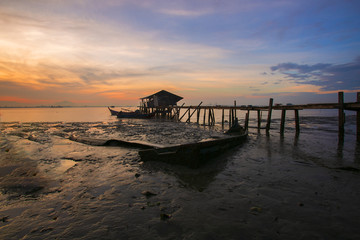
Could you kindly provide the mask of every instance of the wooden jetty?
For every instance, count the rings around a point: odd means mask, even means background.
[[[344,134],[345,116],[344,110],[356,111],[357,141],[360,141],[360,92],[357,93],[357,98],[355,102],[344,102],[344,92],[338,92],[338,101],[334,103],[321,103],[297,105],[282,105],[274,104],[273,98],[270,98],[268,106],[258,106],[244,105],[238,106],[234,100],[234,105],[230,106],[219,105],[213,106],[206,106],[202,105],[202,101],[198,106],[171,105],[159,108],[155,107],[148,107],[142,106],[141,110],[148,112],[160,112],[163,118],[165,116],[180,121],[191,122],[192,117],[196,112],[196,121],[199,125],[202,119],[202,124],[211,126],[216,124],[214,110],[221,110],[222,112],[221,124],[224,126],[226,122],[230,127],[237,118],[237,111],[246,111],[245,118],[245,127],[247,130],[250,116],[250,112],[257,112],[257,127],[259,130],[264,128],[260,125],[262,121],[261,116],[263,111],[267,112],[267,119],[265,129],[268,135],[271,128],[272,118],[272,111],[281,111],[280,134],[283,135],[285,130],[285,120],[287,111],[294,111],[295,121],[295,131],[297,135],[300,133],[300,116],[299,111],[306,109],[338,109],[338,124],[339,138],[343,139]],[[225,111],[229,111],[229,119],[225,120]],[[184,113],[180,116],[180,109],[186,109]],[[201,112],[204,114],[201,120]],[[161,117],[158,114],[157,117]]]

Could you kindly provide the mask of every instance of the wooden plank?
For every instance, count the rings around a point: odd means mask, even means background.
[[[315,103],[315,104],[293,105],[281,105],[273,106],[272,110],[293,110],[298,109],[296,110],[311,109],[338,109],[340,104],[336,103]],[[235,106],[237,107],[231,106],[212,106],[212,108],[217,109],[223,109],[227,110],[231,109],[242,110],[268,110],[268,106]],[[356,111],[360,110],[360,103],[358,102],[351,102],[347,103],[344,103],[344,110],[352,110]],[[184,106],[180,108],[189,108],[189,106]],[[202,109],[205,108],[210,108],[207,106],[203,106]],[[195,106],[190,106],[190,108],[195,108]]]

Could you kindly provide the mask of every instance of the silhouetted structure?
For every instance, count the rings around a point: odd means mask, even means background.
[[[149,96],[141,98],[142,102],[142,106],[146,108],[152,108],[163,107],[176,106],[178,101],[179,101],[184,98],[179,96],[178,96],[167,91],[163,90]]]

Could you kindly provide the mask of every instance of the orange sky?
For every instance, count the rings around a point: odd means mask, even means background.
[[[248,104],[266,104],[268,96],[279,97],[279,101],[291,102],[297,95],[296,101],[323,100],[326,94],[330,100],[339,89],[351,92],[358,91],[360,87],[355,77],[359,70],[358,52],[354,51],[359,41],[359,34],[354,34],[359,18],[354,3],[348,2],[340,4],[333,2],[294,1],[290,3],[274,0],[271,7],[263,1],[232,0],[217,5],[201,1],[175,1],[171,4],[163,0],[117,1],[105,0],[100,2],[89,0],[60,1],[30,0],[0,2],[0,77],[0,107],[10,104],[44,105],[67,101],[77,104],[98,105],[137,105],[139,98],[163,89],[184,97],[184,101],[192,105],[202,100],[210,104],[231,104],[232,100],[244,101]],[[306,11],[321,5],[322,9]],[[331,21],[324,21],[328,16],[332,17]],[[342,14],[333,15],[342,9]],[[344,25],[351,18],[351,24]]]

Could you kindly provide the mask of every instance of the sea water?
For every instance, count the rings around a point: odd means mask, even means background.
[[[203,114],[199,126],[194,113],[191,123],[166,121],[161,119],[150,120],[138,119],[118,119],[110,114],[107,108],[16,108],[12,109],[0,109],[0,239],[70,239],[266,239],[355,239],[360,237],[357,220],[360,210],[358,203],[360,199],[360,148],[356,141],[355,115],[347,112],[344,142],[338,139],[337,110],[300,111],[300,135],[295,135],[294,114],[288,110],[284,135],[280,136],[280,111],[274,111],[269,136],[264,129],[257,130],[257,115],[250,115],[248,141],[213,159],[207,164],[198,169],[193,169],[154,162],[141,162],[137,149],[95,146],[75,142],[68,139],[72,135],[105,139],[140,140],[163,145],[193,142],[216,136],[221,136],[229,125],[221,126],[221,111],[215,111],[216,127],[202,126]],[[244,112],[237,111],[240,124],[244,124]],[[262,127],[266,124],[267,113],[263,112]],[[224,119],[229,119],[226,111]]]

